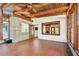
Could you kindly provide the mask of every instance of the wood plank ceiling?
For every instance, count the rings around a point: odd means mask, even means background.
[[[13,7],[13,14],[20,17],[25,18],[29,18],[27,19],[32,18],[37,18],[42,17],[51,16],[63,14],[66,14],[69,6],[71,4],[65,3],[15,3],[11,4],[4,4],[4,9],[9,6],[12,5]]]

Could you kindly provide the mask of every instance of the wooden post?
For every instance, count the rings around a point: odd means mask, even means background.
[[[71,19],[70,12],[67,16],[67,42],[71,42],[71,26],[70,28],[71,24]]]
[[[74,48],[77,49],[78,49],[78,4],[74,4]]]

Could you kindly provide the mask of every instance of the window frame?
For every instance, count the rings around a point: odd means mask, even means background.
[[[44,35],[60,35],[60,26],[60,21],[52,21],[54,22],[50,22],[42,23],[42,34]],[[59,31],[58,30],[59,33],[57,34],[56,33],[52,34],[52,28],[56,28],[55,27],[51,27],[51,25],[58,25]],[[44,26],[50,26],[50,30],[49,28],[50,32],[49,30],[50,33],[46,34],[48,33],[44,33],[43,29],[44,31]]]

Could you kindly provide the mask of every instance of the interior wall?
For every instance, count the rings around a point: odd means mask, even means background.
[[[10,20],[10,39],[14,40],[13,41],[13,42],[17,42],[22,41],[28,39],[29,39],[29,32],[27,33],[28,32],[23,32],[21,31],[22,27],[21,28],[21,23],[25,22],[26,24],[30,24],[32,23],[28,21],[17,17],[11,17]]]
[[[60,15],[58,16],[52,16],[39,18],[33,19],[35,21],[33,22],[36,26],[37,23],[38,27],[38,38],[41,39],[50,40],[62,42],[67,42],[67,26],[66,19],[66,15]],[[59,36],[57,35],[43,35],[42,32],[42,23],[48,22],[52,22],[53,21],[60,21],[60,35]]]

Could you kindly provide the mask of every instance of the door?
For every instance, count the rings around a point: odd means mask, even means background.
[[[29,25],[29,38],[34,38],[34,25]]]

